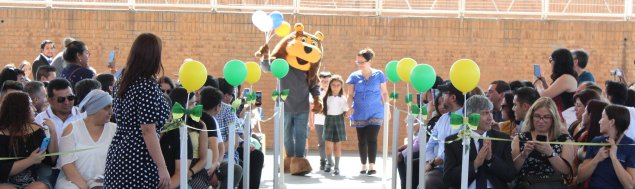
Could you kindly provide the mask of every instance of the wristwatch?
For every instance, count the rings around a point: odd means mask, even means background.
[[[552,154],[546,157],[549,158],[550,158],[558,156],[558,154],[554,151],[552,151]]]

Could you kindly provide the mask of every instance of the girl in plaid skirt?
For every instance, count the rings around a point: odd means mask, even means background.
[[[334,75],[331,80],[326,94],[323,99],[324,106],[323,111],[324,115],[326,115],[323,133],[323,137],[326,142],[326,150],[328,162],[325,172],[331,172],[331,166],[335,165],[333,175],[339,175],[339,162],[341,154],[341,142],[346,141],[346,137],[344,117],[349,109],[346,97],[343,94],[342,85],[344,83],[339,75]],[[335,153],[335,161],[334,165],[330,154]]]

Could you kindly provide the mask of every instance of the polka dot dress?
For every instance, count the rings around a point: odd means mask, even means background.
[[[157,139],[160,131],[169,115],[169,108],[163,97],[158,85],[155,80],[147,78],[139,78],[130,85],[122,98],[114,97],[114,112],[118,126],[116,133],[109,148],[106,164],[105,179],[105,188],[157,188],[159,181],[158,170],[146,147],[141,130],[140,125],[145,124],[156,124]],[[113,94],[116,94],[118,90],[118,85],[114,90]]]

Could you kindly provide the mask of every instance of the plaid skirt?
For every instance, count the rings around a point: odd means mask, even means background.
[[[340,114],[342,115],[326,115],[325,120],[325,122],[323,132],[323,139],[327,141],[333,142],[337,142],[346,141],[346,135],[344,118],[344,114]]]

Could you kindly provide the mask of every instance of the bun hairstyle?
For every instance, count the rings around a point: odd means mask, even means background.
[[[362,57],[367,61],[371,61],[374,57],[375,54],[373,50],[369,48],[365,48],[361,50],[360,50],[357,55]]]

